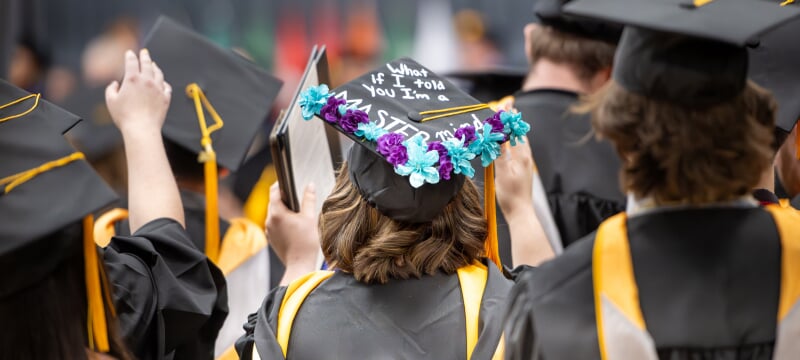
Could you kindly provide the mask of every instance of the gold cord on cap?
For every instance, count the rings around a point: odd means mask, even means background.
[[[34,168],[0,179],[0,186],[5,186],[4,193],[8,193],[16,187],[30,180],[40,174],[58,167],[64,166],[74,161],[85,158],[84,154],[80,152],[75,152],[69,155],[43,164]]]
[[[481,110],[485,109],[489,109],[489,104],[473,104],[475,105],[470,105],[447,108],[419,112],[420,115],[436,114],[443,113],[435,116],[421,118],[420,122],[424,122],[436,119],[467,113]]]
[[[35,100],[31,107],[27,110],[21,113],[0,118],[0,123],[10,120],[18,118],[26,115],[35,110],[38,105],[40,97],[40,94],[36,93],[37,94],[30,94],[5,104],[0,105],[0,110],[5,108],[22,102],[29,99],[34,98]]]
[[[219,231],[217,158],[212,143],[211,134],[224,126],[224,122],[210,103],[198,84],[192,83],[186,86],[186,95],[194,100],[195,108],[201,132],[201,145],[203,149],[197,160],[204,164],[204,172],[206,196],[206,238],[205,253],[212,262],[216,263],[219,257],[220,237]],[[208,111],[214,122],[211,126],[207,125],[203,108]]]
[[[83,220],[83,239],[85,284],[87,295],[87,333],[90,350],[106,353],[110,350],[105,309],[107,305],[113,317],[115,313],[108,293],[104,291],[101,282],[102,270],[101,270],[93,235],[93,215],[88,215]],[[54,169],[65,166],[75,161],[85,159],[84,153],[75,152],[61,158],[47,162],[36,167],[0,179],[0,186],[4,186],[4,193],[8,193],[19,186],[41,174]],[[40,94],[31,94],[6,104],[0,105],[0,109],[16,104],[31,98],[36,99],[31,108],[19,114],[13,115],[0,119],[0,123],[27,115],[39,105]]]

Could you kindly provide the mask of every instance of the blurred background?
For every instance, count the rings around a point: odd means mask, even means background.
[[[125,49],[138,47],[159,15],[165,14],[189,26],[224,47],[234,49],[284,80],[283,95],[275,106],[281,107],[293,91],[313,44],[327,45],[333,85],[352,79],[384,61],[403,56],[411,56],[435,71],[473,70],[499,67],[524,68],[522,27],[532,20],[531,0],[405,0],[401,1],[355,0],[138,0],[134,1],[82,0],[0,0],[0,23],[4,24],[0,40],[0,67],[11,82],[30,91],[41,92],[45,98],[60,103],[77,89],[100,86],[120,77],[122,55]]]

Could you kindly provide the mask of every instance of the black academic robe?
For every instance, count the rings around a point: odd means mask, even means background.
[[[124,339],[138,359],[213,359],[214,342],[228,312],[226,285],[223,275],[192,242],[180,224],[171,219],[158,219],[143,226],[133,236],[114,236],[107,247],[102,250],[120,326]]]
[[[407,280],[392,280],[382,285],[367,285],[360,283],[347,273],[338,272],[322,283],[306,298],[294,321],[288,347],[287,359],[466,359],[465,311],[457,275],[440,274]],[[495,350],[502,331],[502,320],[505,310],[506,298],[512,284],[493,264],[488,264],[489,271],[479,316],[479,337],[472,359],[490,359]],[[279,286],[270,293],[257,313],[250,316],[249,322],[245,325],[246,335],[239,339],[236,348],[242,359],[250,359],[254,342],[262,359],[284,359],[276,338],[277,316],[287,288]]]
[[[606,141],[599,141],[594,138],[588,113],[581,115],[570,112],[570,108],[578,102],[578,93],[559,90],[541,89],[515,94],[514,106],[532,126],[528,135],[538,172],[547,195],[549,205],[564,247],[595,230],[603,220],[625,209],[626,197],[621,191],[619,180],[620,161],[611,144]]]
[[[205,219],[205,198],[203,194],[185,190],[180,190],[180,194],[184,210],[185,224],[189,237],[198,249],[205,251],[206,236]],[[268,251],[270,258],[270,288],[274,287],[278,285],[285,269],[281,261],[270,247]],[[127,219],[119,221],[115,225],[115,232],[118,234],[130,234],[129,225]],[[222,240],[230,227],[230,223],[223,218],[219,218],[219,232]]]
[[[781,255],[780,240],[771,214],[760,208],[708,208],[658,211],[628,218],[627,225],[636,283],[638,287],[642,312],[648,331],[654,339],[660,359],[678,360],[687,359],[771,359],[775,337],[779,291]],[[533,359],[529,352],[538,350],[541,359],[600,359],[593,298],[592,261],[594,233],[570,247],[560,256],[538,267],[522,271],[513,290],[506,334],[508,359]]]

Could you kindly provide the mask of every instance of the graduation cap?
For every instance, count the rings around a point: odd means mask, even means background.
[[[105,102],[105,88],[89,88],[81,87],[74,91],[62,104],[64,108],[84,119],[75,128],[68,132],[67,136],[78,149],[85,154],[90,161],[100,158],[112,151],[123,143],[121,134],[113,122]]]
[[[23,117],[36,123],[50,123],[58,133],[63,134],[67,132],[80,121],[80,118],[69,112],[41,98],[40,94],[32,94],[11,84],[0,78],[0,114],[0,118],[8,120]]]
[[[742,92],[746,83],[748,57],[745,46],[757,42],[759,35],[782,23],[800,15],[800,6],[792,4],[784,6],[776,0],[666,0],[652,1],[630,0],[574,0],[563,7],[566,14],[626,25],[616,53],[613,74],[615,81],[628,90],[641,95],[689,106],[709,106],[729,99]]]
[[[751,80],[771,91],[778,103],[778,109],[776,123],[777,128],[784,133],[790,133],[800,117],[800,69],[797,65],[796,60],[800,55],[797,36],[800,31],[800,20],[794,20],[780,26],[762,37],[756,47],[749,49],[749,59],[750,63],[749,76]],[[796,157],[800,158],[800,146]],[[800,137],[794,139],[800,144]]]
[[[301,95],[299,101],[305,120],[316,116],[353,140],[358,146],[352,146],[347,159],[350,178],[366,201],[384,215],[401,222],[422,223],[435,219],[460,190],[466,177],[472,177],[475,171],[469,161],[478,158],[487,170],[487,179],[493,179],[493,160],[500,155],[500,145],[508,140],[513,144],[523,140],[530,128],[517,113],[502,112],[496,113],[446,80],[411,59],[403,58],[389,63],[331,91],[324,85],[310,88]],[[498,264],[493,207],[494,203],[493,182],[488,181],[485,189],[488,193],[487,210],[490,226],[490,237],[487,241],[487,254]]]
[[[190,151],[198,154],[200,162],[204,162],[207,200],[206,213],[206,254],[215,262],[219,247],[216,165],[220,165],[232,171],[238,170],[261,124],[267,119],[272,103],[277,95],[282,83],[258,66],[232,51],[221,48],[202,36],[162,15],[157,21],[144,42],[153,59],[162,70],[173,89],[172,100],[162,132],[167,139]],[[210,120],[206,121],[206,112]]]
[[[537,0],[533,9],[534,13],[539,20],[541,24],[554,28],[560,31],[587,38],[603,41],[614,44],[618,42],[622,33],[622,25],[589,19],[571,17],[565,14],[562,10],[565,5],[572,0]]]
[[[456,85],[473,97],[484,102],[495,101],[515,93],[521,89],[524,79],[528,72],[524,69],[499,68],[495,69],[478,71],[460,71],[450,73],[444,76],[449,79]]]
[[[100,276],[101,269],[92,235],[92,213],[116,200],[115,194],[92,169],[82,154],[71,148],[62,135],[62,131],[71,127],[79,121],[77,117],[40,99],[38,94],[29,94],[19,89],[11,90],[10,85],[3,83],[0,95],[0,150],[0,215],[0,272],[15,276],[6,276],[0,284],[0,298],[13,295],[29,288],[56,270],[63,261],[82,252],[84,257],[89,319],[90,343],[93,350],[104,352],[109,351],[104,305]],[[83,239],[48,236],[80,221],[83,225]]]

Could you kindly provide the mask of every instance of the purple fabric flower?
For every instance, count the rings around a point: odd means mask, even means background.
[[[493,115],[492,117],[486,119],[484,123],[490,124],[492,127],[492,132],[499,133],[503,133],[504,125],[501,118],[501,115],[504,111],[501,110]]]
[[[340,117],[339,124],[342,129],[350,133],[353,133],[358,130],[358,125],[362,123],[366,124],[369,123],[369,118],[366,112],[356,109],[349,109]]]
[[[456,130],[454,136],[458,139],[463,140],[465,145],[469,145],[476,137],[476,133],[475,128],[471,125],[467,125]]]
[[[332,96],[328,98],[328,99],[326,104],[321,108],[320,113],[321,117],[330,123],[337,124],[341,117],[339,110],[339,106],[346,104],[346,100]]]
[[[408,160],[407,148],[402,144],[405,139],[403,135],[395,133],[389,133],[381,136],[377,139],[377,146],[376,148],[377,152],[386,157],[387,161],[396,167],[405,164]]]
[[[440,141],[434,141],[430,143],[429,143],[427,147],[428,151],[432,150],[436,150],[438,152],[440,159],[447,156],[447,150],[444,146]]]
[[[438,170],[441,178],[445,180],[450,180],[451,176],[451,172],[453,171],[454,167],[452,163],[447,156],[443,156],[445,157],[440,157],[439,164],[439,168]]]
[[[441,178],[445,180],[450,180],[450,174],[453,169],[453,165],[449,159],[448,154],[447,148],[439,141],[434,141],[429,143],[427,149],[428,151],[435,150],[439,153],[439,165],[438,170]]]

